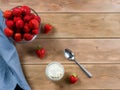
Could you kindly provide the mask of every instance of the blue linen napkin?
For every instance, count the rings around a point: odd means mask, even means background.
[[[0,90],[14,90],[17,84],[24,90],[31,90],[26,80],[22,71],[19,59],[15,46],[14,46],[12,41],[7,38],[4,34],[4,28],[6,27],[5,22],[3,22],[4,20],[3,15],[1,10],[0,13]]]

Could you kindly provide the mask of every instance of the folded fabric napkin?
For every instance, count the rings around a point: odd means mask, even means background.
[[[28,84],[25,79],[24,75],[22,71],[19,59],[15,46],[14,46],[12,41],[7,38],[4,34],[4,28],[6,27],[3,16],[2,11],[0,11],[0,90],[14,90],[17,84],[24,90],[31,90]]]

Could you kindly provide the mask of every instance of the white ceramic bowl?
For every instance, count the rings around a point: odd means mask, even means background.
[[[64,75],[64,69],[63,65],[58,62],[52,62],[48,64],[45,71],[46,75],[48,78],[49,79],[53,81],[58,81],[62,79]]]

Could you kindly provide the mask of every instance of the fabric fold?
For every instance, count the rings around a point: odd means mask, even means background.
[[[0,11],[0,90],[14,90],[15,86],[18,84],[19,86],[25,90],[31,90],[31,89],[28,84],[24,76],[21,66],[17,52],[17,51],[14,45],[13,46],[13,42],[4,35],[4,28],[6,27],[2,13],[2,11]]]

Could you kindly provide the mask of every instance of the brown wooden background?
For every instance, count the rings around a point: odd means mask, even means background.
[[[42,23],[51,23],[55,28],[52,32],[47,35],[41,34],[39,35],[37,39],[30,43],[24,44],[18,44],[16,45],[19,55],[24,72],[27,79],[32,89],[33,90],[68,90],[99,89],[110,89],[114,90],[116,89],[120,89],[120,0],[63,0],[8,0],[0,0],[0,8],[3,10],[10,9],[16,6],[21,5],[27,5],[37,11],[40,16],[42,20]],[[53,61],[57,61],[63,64],[65,68],[65,75],[61,82],[57,82],[55,83],[48,80],[45,75],[45,68],[48,63],[52,62]],[[83,64],[93,75],[93,78],[90,79],[86,77],[84,73],[79,69],[79,67],[72,62],[67,61],[64,57],[63,51],[65,48],[69,48],[73,50],[79,63]],[[47,51],[47,56],[42,60],[37,57],[34,51],[37,45],[42,45]],[[73,72],[77,73],[79,77],[79,82],[74,85],[72,85],[66,82],[66,78]]]

